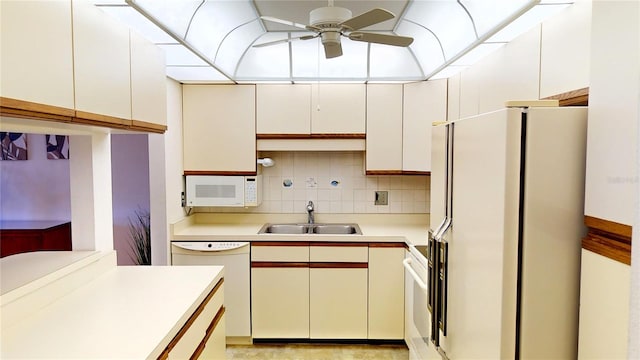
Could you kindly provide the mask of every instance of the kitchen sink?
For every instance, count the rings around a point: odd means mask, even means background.
[[[259,230],[258,234],[323,234],[346,235],[362,235],[362,232],[357,224],[327,224],[323,223],[313,224],[275,224],[267,223]]]
[[[309,225],[305,224],[265,224],[258,233],[261,234],[268,233],[277,234],[304,234],[309,233]]]
[[[361,234],[358,224],[318,224],[312,227],[313,233],[318,234]]]

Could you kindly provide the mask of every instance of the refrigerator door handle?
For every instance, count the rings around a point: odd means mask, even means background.
[[[452,225],[452,219],[448,217],[446,217],[444,223],[444,224],[441,228],[440,226],[440,231],[434,235],[434,239],[439,242],[441,242],[444,235]]]
[[[441,231],[442,227],[446,224],[447,220],[447,217],[445,216],[437,227],[433,230],[432,234],[436,235]]]

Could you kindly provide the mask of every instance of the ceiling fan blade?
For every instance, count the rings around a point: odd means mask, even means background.
[[[261,16],[260,19],[268,21],[273,22],[290,26],[307,30],[307,26],[303,24],[296,23],[292,21],[286,20],[281,19],[269,16]]]
[[[353,32],[348,35],[349,39],[356,41],[360,41],[374,43],[389,45],[406,47],[412,43],[414,39],[410,37],[383,34],[366,32]]]
[[[326,58],[328,59],[338,57],[342,55],[343,54],[341,44],[339,43],[324,43],[325,57]]]
[[[344,21],[339,25],[346,27],[351,30],[358,30],[365,27],[372,25],[391,19],[395,17],[395,15],[389,11],[381,8],[376,8],[367,12]]]
[[[284,39],[263,43],[253,45],[252,47],[256,47],[256,48],[269,46],[284,43],[290,42],[296,40],[307,40],[315,38],[319,36],[319,34],[315,35],[308,35],[297,37]]]

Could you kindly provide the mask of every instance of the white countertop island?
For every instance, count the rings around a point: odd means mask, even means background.
[[[159,356],[223,276],[223,268],[218,266],[182,267],[154,266],[115,266],[115,253],[91,253],[80,256],[66,252],[17,254],[23,257],[23,262],[11,256],[3,259],[3,271],[22,272],[29,281],[21,286],[11,283],[12,289],[2,293],[2,324],[0,357],[4,359],[32,358],[37,359],[154,359]],[[30,265],[20,269],[21,264],[31,264],[35,258],[54,264],[56,269],[47,275],[48,281],[39,283],[28,276]],[[77,257],[67,266],[60,266],[60,258]],[[79,268],[72,271],[64,271],[68,266],[75,267]],[[86,262],[86,266],[78,266],[77,261]],[[5,259],[9,260],[10,264],[5,264]]]

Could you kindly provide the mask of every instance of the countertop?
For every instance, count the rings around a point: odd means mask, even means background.
[[[34,221],[28,220],[4,220],[0,222],[0,230],[42,230],[47,229],[64,224],[69,223],[69,221],[57,220],[38,220]]]
[[[79,284],[74,290],[31,312],[18,321],[11,322],[5,319],[7,307],[3,302],[1,358],[76,359],[94,359],[98,358],[121,359],[156,359],[223,275],[223,267],[217,266],[179,267],[159,266],[113,266],[85,283]],[[64,252],[51,252],[51,256],[64,256]],[[13,302],[30,302],[17,297]]]
[[[361,229],[362,235],[293,234],[257,234],[265,223],[306,223],[306,214],[231,214],[197,213],[171,225],[171,240],[184,241],[325,241],[348,242],[403,242],[416,245],[426,245],[429,225],[429,214],[316,214],[315,223],[357,223]]]

